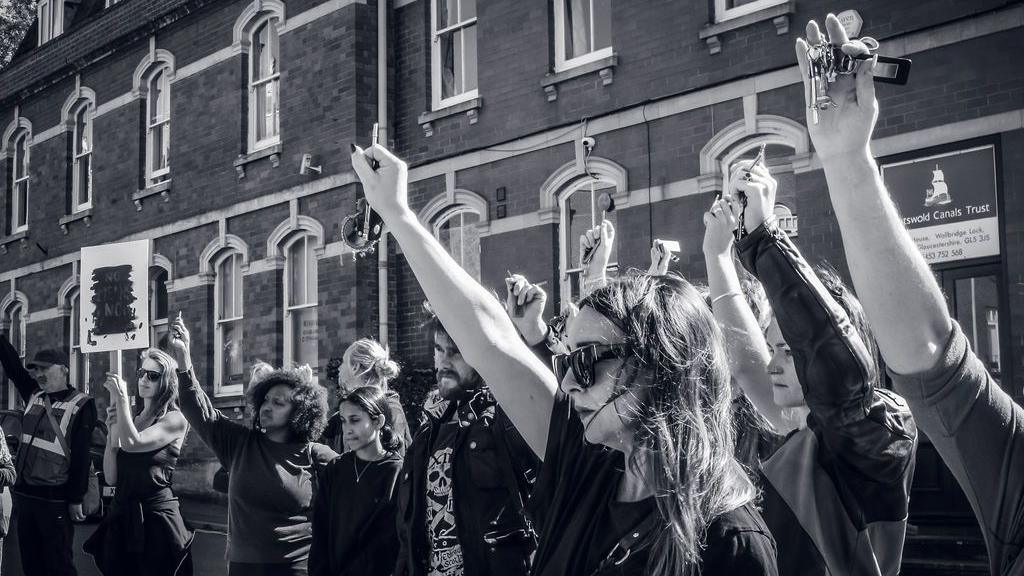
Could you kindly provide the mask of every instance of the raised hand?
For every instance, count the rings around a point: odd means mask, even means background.
[[[171,327],[171,338],[169,344],[169,352],[176,361],[178,365],[178,370],[183,371],[187,371],[191,369],[192,365],[190,355],[190,334],[184,322],[180,310]]]
[[[126,382],[118,375],[113,373],[107,373],[106,378],[103,385],[110,395],[112,400],[115,400],[121,398],[128,398],[128,394]]]
[[[385,220],[401,215],[409,210],[407,197],[408,181],[408,169],[406,163],[378,143],[365,150],[353,144],[351,160],[354,169],[363,185],[366,198],[372,208]]]
[[[523,276],[519,274],[513,274],[505,279],[507,290],[505,307],[516,328],[528,344],[533,345],[540,343],[545,337],[547,329],[542,317],[546,302],[547,296],[540,283],[532,284]],[[520,315],[516,313],[517,308],[522,311]]]
[[[735,237],[734,233],[738,225],[739,216],[742,211],[742,207],[739,202],[726,198],[721,198],[715,200],[703,217],[705,228],[705,233],[703,241],[703,249],[706,259],[711,259],[718,256],[730,255]]]
[[[827,91],[835,106],[818,111],[818,123],[813,122],[813,112],[809,107],[811,103],[811,81],[808,76],[809,62],[807,53],[808,45],[820,44],[825,39],[817,23],[812,20],[806,26],[806,40],[797,38],[796,45],[797,60],[802,74],[805,95],[808,131],[818,155],[825,162],[831,159],[840,159],[847,155],[868,153],[869,142],[878,114],[878,109],[873,78],[873,70],[877,58],[861,61],[855,74],[838,76]],[[858,40],[851,41],[835,15],[828,13],[825,23],[829,43],[840,47],[845,54],[853,56],[869,53],[867,46]]]
[[[655,239],[650,251],[651,263],[647,274],[654,275],[663,275],[667,273],[672,256],[662,240]]]
[[[610,259],[612,244],[615,234],[614,226],[607,219],[600,224],[589,230],[580,237],[580,253],[582,261],[580,265],[589,271],[599,271],[602,275]]]
[[[723,199],[738,205],[743,205],[738,193],[742,192],[746,198],[746,208],[743,212],[744,232],[749,233],[754,230],[773,214],[777,188],[777,182],[770,174],[767,168],[762,164],[751,160],[738,162],[733,166]]]

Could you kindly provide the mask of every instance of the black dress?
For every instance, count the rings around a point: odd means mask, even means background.
[[[84,550],[93,556],[97,566],[105,576],[137,575],[154,576],[187,576],[192,574],[192,562],[190,550],[194,533],[187,528],[180,513],[178,501],[171,490],[172,476],[179,453],[179,448],[172,443],[149,452],[135,452],[117,451],[117,489],[111,510],[83,546]]]

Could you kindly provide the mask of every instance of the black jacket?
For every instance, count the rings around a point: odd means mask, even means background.
[[[437,429],[451,418],[459,418],[460,424],[453,450],[452,479],[458,537],[463,553],[465,574],[476,576],[523,576],[529,573],[529,559],[536,546],[532,529],[525,515],[524,506],[540,463],[485,387],[470,399],[459,404],[444,402],[434,411],[425,411],[428,420],[417,432],[407,453],[398,486],[398,526],[400,550],[395,576],[425,576],[429,570],[429,546],[426,530],[426,473]]]
[[[808,428],[792,433],[774,455],[762,464],[762,471],[772,486],[766,487],[765,518],[778,542],[780,574],[804,573],[812,559],[831,573],[894,574],[899,572],[917,444],[917,429],[906,402],[893,392],[876,387],[877,374],[870,350],[853,326],[845,311],[825,288],[786,234],[770,220],[739,242],[737,247],[744,266],[762,282],[780,329],[792,353],[796,371],[809,411]],[[809,536],[814,546],[782,546],[793,536],[797,541]],[[770,508],[776,494],[788,508],[772,515]]]

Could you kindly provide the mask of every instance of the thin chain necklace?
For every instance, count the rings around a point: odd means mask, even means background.
[[[353,454],[353,466],[356,479],[356,482],[359,483],[361,476],[365,474],[368,469],[379,460],[367,461],[361,472],[359,469],[358,464],[359,458]]]

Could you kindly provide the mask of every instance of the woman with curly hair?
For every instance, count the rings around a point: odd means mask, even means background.
[[[230,474],[229,487],[228,548],[229,576],[305,576],[311,539],[312,504],[317,475],[337,454],[325,446],[314,442],[322,433],[327,413],[326,390],[312,380],[312,372],[308,367],[259,371],[256,383],[248,390],[248,401],[253,414],[253,426],[249,428],[231,420],[213,407],[208,397],[194,378],[189,350],[190,335],[179,313],[172,327],[171,351],[183,370],[179,372],[182,413]]]
[[[363,184],[367,199],[397,240],[431,304],[468,364],[478,371],[507,415],[543,463],[530,505],[540,538],[531,573],[536,576],[591,575],[777,574],[774,542],[753,504],[757,491],[734,456],[729,377],[723,336],[697,289],[679,276],[628,275],[612,280],[580,301],[578,313],[567,322],[568,353],[554,356],[555,373],[544,365],[521,338],[502,305],[457,264],[418,219],[407,203],[408,166],[378,144],[366,152],[353,145],[352,164]],[[610,249],[604,241],[594,250]],[[545,298],[533,298],[541,309]]]
[[[395,433],[401,441],[400,454],[404,456],[405,449],[412,441],[411,433],[398,392],[389,388],[388,383],[399,375],[400,367],[390,356],[389,350],[373,339],[363,338],[352,343],[344,352],[338,375],[338,391],[340,396],[344,396],[361,387],[371,386],[379,389],[385,394],[393,416],[392,426]],[[340,410],[329,418],[321,442],[339,453],[347,451],[343,438],[342,418]]]
[[[309,576],[387,576],[392,573],[399,547],[394,489],[404,461],[399,454],[402,443],[395,430],[390,403],[386,393],[373,385],[354,389],[340,400],[339,407],[344,429],[343,437],[347,451],[328,465],[319,479],[313,522],[313,543],[310,551]]]
[[[108,435],[103,464],[105,481],[117,488],[111,511],[82,547],[93,556],[97,566],[105,576],[126,575],[168,576],[192,574],[191,546],[194,534],[184,525],[177,499],[171,489],[173,472],[189,426],[178,407],[177,361],[163,351],[152,348],[142,352],[138,380],[138,393],[143,401],[143,409],[136,417],[132,414],[126,382],[117,374],[108,374],[104,385],[110,394],[113,405],[107,408]]]

